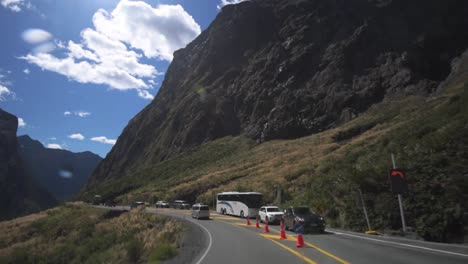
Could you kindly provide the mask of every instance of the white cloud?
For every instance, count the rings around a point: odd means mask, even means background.
[[[26,125],[26,123],[23,118],[18,118],[18,126],[21,127],[25,127]]]
[[[75,112],[75,116],[76,115],[80,117],[85,117],[91,115],[91,113],[89,112],[77,111],[79,112]]]
[[[30,8],[32,7],[31,3],[27,1],[23,0],[2,0],[1,3],[2,6],[9,9],[14,12],[21,12],[23,7]]]
[[[141,90],[139,91],[138,92],[138,96],[144,99],[151,100],[155,99],[153,98],[155,97],[146,90]]]
[[[56,137],[53,137],[49,138],[49,140],[57,140],[57,138]]]
[[[24,73],[28,75],[29,73],[30,75],[30,70],[27,68],[26,67],[23,71]]]
[[[0,101],[5,101],[8,96],[10,96],[14,98],[15,98],[15,93],[9,90],[7,87],[0,84]]]
[[[75,111],[73,112],[69,111],[65,111],[64,114],[64,116],[68,116],[73,115],[81,117],[86,117],[91,115],[91,113],[90,112],[82,111]]]
[[[152,97],[147,90],[152,88],[150,80],[161,74],[154,66],[140,62],[142,57],[163,59],[168,61],[172,60],[174,51],[183,47],[197,36],[201,31],[200,27],[190,15],[179,5],[160,5],[154,8],[146,3],[141,1],[121,0],[115,9],[110,13],[102,9],[98,10],[93,17],[94,28],[84,28],[81,33],[81,40],[78,44],[70,40],[66,45],[60,41],[55,41],[54,45],[65,50],[66,55],[61,58],[42,52],[19,57],[45,70],[52,71],[65,76],[74,81],[85,83],[102,84],[118,90],[124,90],[135,89],[140,97],[148,100]]]
[[[114,139],[108,139],[108,138],[104,136],[99,136],[101,137],[94,137],[90,139],[90,140],[102,143],[114,145],[116,142],[116,140]]]
[[[119,40],[130,44],[133,48],[142,49],[146,57],[152,58],[156,57],[170,61],[172,60],[174,51],[183,47],[201,33],[201,28],[189,14],[184,9],[181,5],[160,5],[155,8],[142,1],[134,1],[122,0],[111,13],[101,9],[94,14],[93,21],[97,31],[101,32],[111,38]]]
[[[246,0],[221,0],[220,4],[218,5],[217,6],[218,9],[220,9],[226,5],[233,4],[237,4],[244,1],[248,1]]]
[[[51,144],[47,144],[47,146],[45,147],[52,149],[63,149],[61,145],[60,144],[52,143]]]
[[[72,139],[83,140],[86,138],[82,135],[83,134],[78,133],[74,134],[68,135],[68,138]]]
[[[46,42],[52,39],[52,34],[44,30],[36,28],[32,28],[24,31],[21,35],[24,41],[30,44],[38,44]]]

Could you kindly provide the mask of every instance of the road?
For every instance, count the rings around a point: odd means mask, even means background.
[[[436,263],[459,264],[468,264],[468,246],[452,245],[378,236],[374,236],[328,229],[326,234],[304,234],[305,248],[296,248],[296,235],[291,232],[286,232],[288,239],[284,240],[279,240],[279,225],[269,225],[270,233],[265,233],[263,223],[259,229],[255,228],[255,221],[250,220],[252,225],[247,226],[245,219],[212,213],[210,220],[196,220],[191,218],[189,210],[182,210],[147,208],[147,212],[183,218],[200,226],[204,231],[206,236],[204,248],[193,261],[194,264],[205,263],[209,264],[228,263],[273,263],[346,264],[350,263],[359,264],[391,263],[396,264],[420,263],[429,264]]]

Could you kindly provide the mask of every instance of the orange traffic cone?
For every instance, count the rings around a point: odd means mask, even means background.
[[[280,239],[287,239],[284,228],[283,222],[281,220],[280,229]]]
[[[247,214],[246,221],[246,225],[249,226],[251,225],[249,218],[249,217]]]
[[[296,246],[297,248],[301,248],[304,247],[304,243],[302,234],[298,233],[300,234],[297,234],[297,239]]]
[[[269,229],[268,225],[268,221],[266,218],[264,228],[264,233],[269,233],[270,232]]]
[[[259,225],[259,220],[257,215],[256,222],[256,227],[257,229],[261,227]]]

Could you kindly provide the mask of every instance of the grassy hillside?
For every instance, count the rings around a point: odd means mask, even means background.
[[[404,204],[408,225],[416,228],[418,234],[429,240],[460,242],[464,239],[463,215],[468,211],[468,118],[468,85],[463,81],[453,81],[441,96],[433,97],[417,97],[397,98],[373,106],[364,114],[338,128],[295,140],[278,140],[259,144],[242,137],[227,137],[205,144],[198,148],[161,163],[143,167],[118,180],[108,181],[84,192],[81,198],[86,199],[98,194],[124,202],[136,199],[152,200],[182,198],[211,204],[216,192],[232,190],[247,190],[264,192],[267,203],[274,201],[278,187],[282,190],[283,204],[307,204],[326,216],[330,225],[362,231],[366,226],[357,193],[358,187],[362,190],[369,213],[372,227],[379,230],[401,228],[396,195],[391,193],[387,174],[391,164],[391,153],[395,154],[398,167],[406,169],[410,192],[404,199]]]
[[[148,214],[140,210],[133,210],[129,213],[125,212],[111,211],[90,208],[80,204],[69,204],[39,214],[35,214],[9,221],[0,223],[0,263],[141,263],[154,263],[172,257],[177,254],[176,248],[178,241],[179,234],[184,227],[180,223],[165,217]]]

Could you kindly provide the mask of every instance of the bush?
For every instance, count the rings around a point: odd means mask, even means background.
[[[127,249],[127,256],[129,260],[131,263],[135,263],[139,262],[142,256],[144,250],[144,246],[142,242],[138,239],[134,237],[127,243],[126,251]]]
[[[177,255],[177,249],[173,246],[167,243],[160,243],[156,248],[150,258],[151,260],[156,262],[169,259]]]

